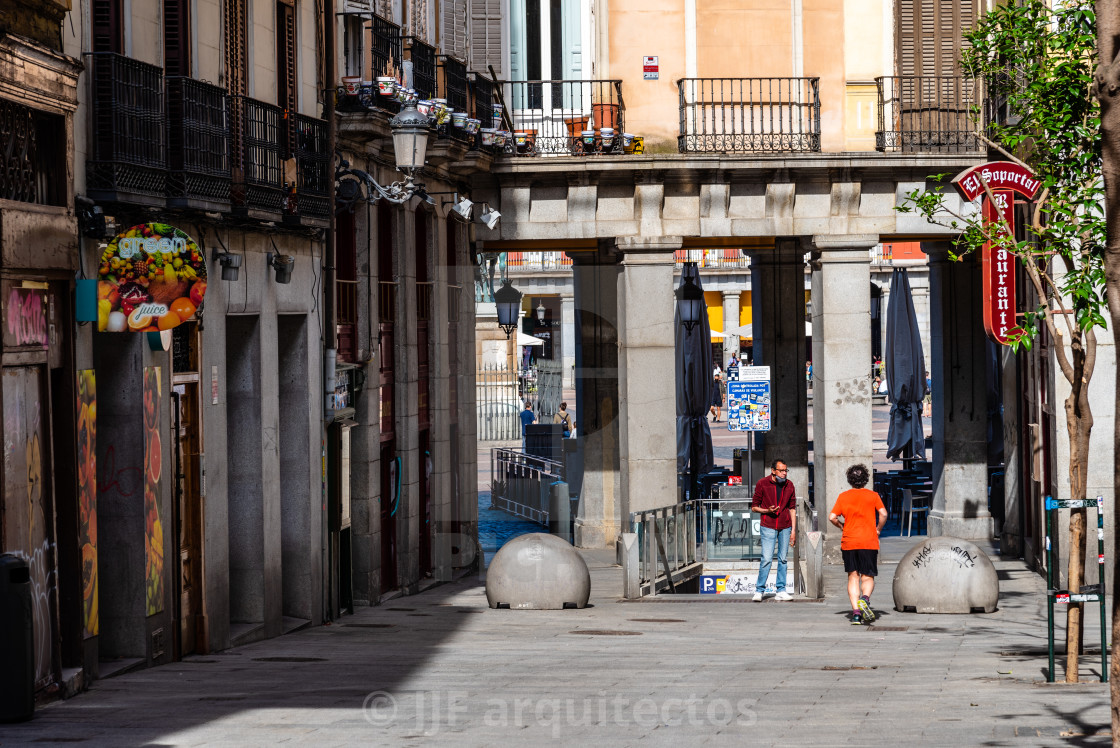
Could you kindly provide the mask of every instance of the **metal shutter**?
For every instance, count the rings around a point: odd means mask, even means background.
[[[108,52],[123,53],[122,17],[121,0],[92,0],[91,7],[91,39],[93,52]]]
[[[169,77],[183,76],[188,78],[191,74],[191,65],[190,54],[191,42],[190,5],[189,0],[164,0],[165,75]]]

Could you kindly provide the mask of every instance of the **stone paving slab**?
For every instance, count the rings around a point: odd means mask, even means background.
[[[447,745],[455,746],[540,745],[562,742],[593,746],[684,745],[882,745],[985,746],[1109,744],[1107,684],[1045,685],[1045,608],[1041,580],[1017,562],[995,561],[1004,585],[999,611],[985,616],[922,616],[891,611],[890,580],[901,548],[885,548],[881,584],[873,599],[883,627],[853,627],[846,621],[842,568],[828,567],[828,597],[821,603],[665,604],[618,601],[622,575],[609,551],[586,552],[593,579],[591,608],[565,611],[489,610],[480,579],[466,579],[356,613],[333,625],[307,629],[283,637],[95,683],[87,694],[42,708],[30,724],[0,726],[0,746],[81,742],[84,746]],[[1082,660],[1084,677],[1095,677],[1099,661]]]

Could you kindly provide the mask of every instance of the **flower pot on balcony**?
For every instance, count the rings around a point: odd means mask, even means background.
[[[608,128],[617,129],[619,125],[618,121],[620,108],[618,104],[600,103],[596,103],[592,105],[592,115],[595,128]]]
[[[534,148],[537,129],[528,129],[526,130],[518,130],[514,131],[514,139],[518,153],[530,153]]]
[[[578,138],[583,130],[587,128],[589,116],[580,116],[582,117],[566,118],[564,120],[570,137],[574,137]]]

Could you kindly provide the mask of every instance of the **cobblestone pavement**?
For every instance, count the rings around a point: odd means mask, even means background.
[[[224,652],[97,682],[87,694],[42,708],[29,724],[0,726],[0,745],[76,743],[88,746],[452,745],[466,746],[579,744],[583,746],[708,745],[840,746],[844,745],[1001,746],[1108,745],[1108,686],[1094,681],[1072,686],[1043,684],[1046,640],[1042,581],[1019,562],[995,561],[1003,585],[999,610],[991,615],[925,616],[893,612],[889,581],[907,542],[891,539],[883,552],[881,583],[872,600],[882,616],[876,626],[852,627],[846,619],[842,569],[828,567],[828,596],[824,602],[695,602],[663,596],[652,602],[620,602],[621,573],[608,551],[585,552],[592,575],[592,606],[581,610],[545,611],[489,610],[480,578],[465,579],[356,613],[338,622]],[[1099,660],[1083,659],[1083,677],[1096,678]]]

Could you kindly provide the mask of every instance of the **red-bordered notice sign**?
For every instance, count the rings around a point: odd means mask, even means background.
[[[1019,195],[1028,200],[1034,199],[1042,184],[1029,169],[1013,162],[992,162],[963,171],[952,182],[960,195],[970,201],[981,199],[985,224],[998,224],[1001,217],[1006,220],[1007,227],[1014,236],[1014,195]],[[1008,335],[1017,329],[1016,319],[1017,307],[1016,301],[1015,256],[1001,248],[993,250],[990,241],[982,246],[983,315],[984,329],[989,338],[1000,344],[1009,345]],[[985,183],[996,200],[995,206],[988,198]],[[991,226],[990,231],[1006,232],[1002,226]]]

